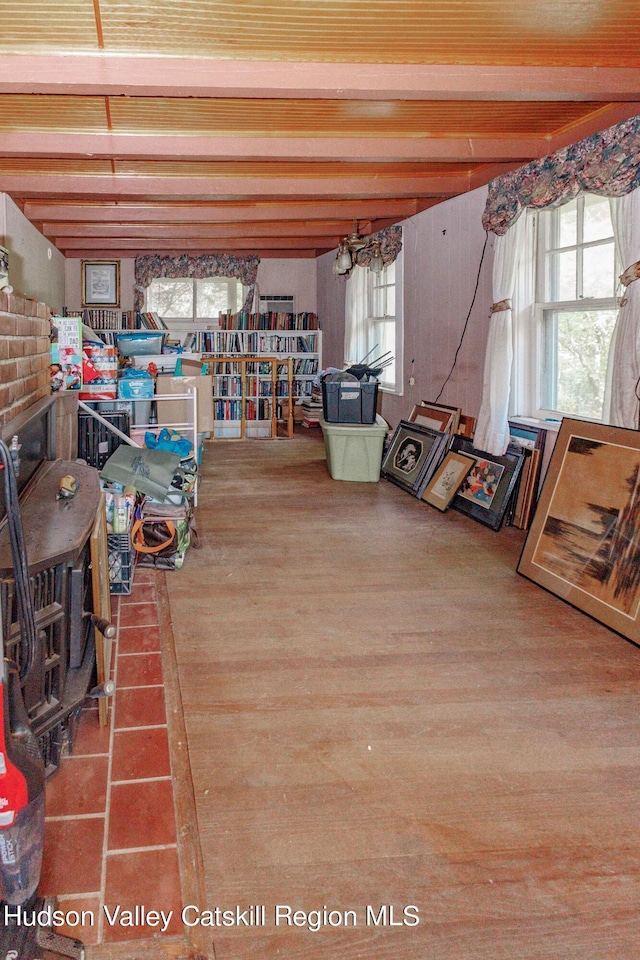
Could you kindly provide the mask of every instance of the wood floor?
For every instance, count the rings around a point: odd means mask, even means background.
[[[206,908],[234,911],[265,905],[265,926],[220,926],[205,930],[219,960],[635,960],[640,954],[640,650],[515,573],[524,534],[511,528],[496,533],[453,511],[442,514],[387,482],[354,484],[329,479],[321,436],[307,432],[290,441],[207,443],[198,513],[202,549],[190,551],[184,569],[167,578],[206,883]]]

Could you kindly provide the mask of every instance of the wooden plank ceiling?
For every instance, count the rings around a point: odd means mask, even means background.
[[[264,257],[314,257],[333,248],[355,226],[364,235],[483,184],[493,176],[640,112],[640,5],[614,0],[291,0],[29,0],[5,0],[0,38],[0,187],[66,257],[118,258],[149,254],[233,252]]]

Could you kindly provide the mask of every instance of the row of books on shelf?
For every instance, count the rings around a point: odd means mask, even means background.
[[[167,326],[164,320],[157,313],[133,311],[125,311],[103,308],[88,308],[80,310],[75,310],[66,307],[62,310],[64,316],[79,316],[86,325],[95,331],[113,331],[142,329],[151,330],[168,330]]]
[[[318,330],[317,314],[310,312],[291,313],[285,312],[273,312],[251,313],[242,311],[236,314],[229,312],[219,314],[219,324],[222,329],[255,330]]]
[[[240,378],[221,376],[213,379],[213,398],[239,398],[245,396],[256,396],[269,397],[273,395],[273,384],[271,380],[257,379],[253,377],[246,378],[244,389]],[[291,387],[292,396],[296,399],[310,396],[312,389],[312,381],[293,380]],[[289,386],[287,380],[279,379],[276,383],[276,397],[285,399],[289,397]]]
[[[223,330],[225,331],[191,331],[183,338],[182,345],[184,350],[207,354],[220,354],[285,353],[289,354],[314,353],[318,350],[317,334],[291,336],[267,335],[242,331]]]
[[[272,415],[272,405],[270,399],[257,398],[241,399],[227,399],[222,398],[214,400],[214,420],[219,421],[238,421],[242,419],[244,405],[245,420],[269,420]]]

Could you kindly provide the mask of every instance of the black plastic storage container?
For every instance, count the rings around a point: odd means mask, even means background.
[[[89,466],[101,469],[115,450],[124,441],[84,410],[78,412],[78,456],[86,461]],[[124,434],[130,437],[130,414],[126,412],[103,411],[98,409],[101,416]]]
[[[335,380],[322,382],[323,408],[323,419],[329,423],[373,424],[376,420],[377,404],[377,397],[379,385],[378,381],[363,382],[354,380]]]

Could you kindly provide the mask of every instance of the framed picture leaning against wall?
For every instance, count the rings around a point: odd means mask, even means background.
[[[562,422],[539,500],[518,565],[518,572],[634,642],[640,644],[640,433],[635,430],[565,418]]]

